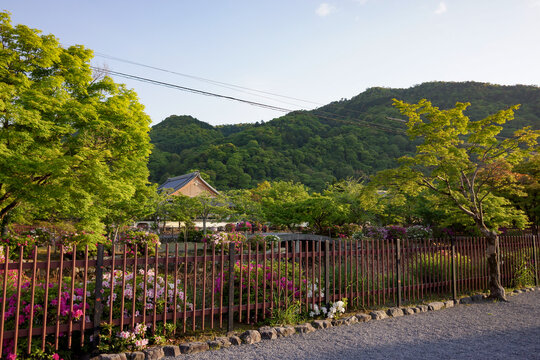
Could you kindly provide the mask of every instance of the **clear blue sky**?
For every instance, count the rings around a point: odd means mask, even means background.
[[[90,1],[74,0],[2,0],[0,9],[11,11],[13,23],[20,23],[56,35],[64,45],[81,44],[97,52],[182,73],[303,99],[323,104],[356,95],[370,87],[408,87],[427,81],[480,81],[501,84],[540,85],[540,0],[362,0],[318,1],[298,0],[236,1],[94,0]],[[137,92],[154,124],[173,114],[180,115],[187,114],[214,125],[273,119],[282,113],[220,99],[196,95],[119,78],[115,78]],[[313,108],[313,104],[290,101],[292,105],[179,76],[148,69],[96,56],[94,65],[105,65],[112,70],[292,109]]]

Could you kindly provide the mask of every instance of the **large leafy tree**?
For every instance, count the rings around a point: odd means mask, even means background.
[[[298,203],[308,198],[309,194],[307,188],[302,184],[289,181],[277,181],[272,183],[266,182],[260,183],[257,188],[253,191],[256,200],[260,201],[262,210],[265,220],[274,225],[283,226],[291,228],[295,225],[299,224],[303,221],[301,215],[298,211]]]
[[[148,134],[150,121],[134,92],[116,84],[107,76],[95,76],[90,66],[92,51],[78,45],[64,49],[53,35],[41,35],[39,31],[23,25],[12,26],[9,14],[3,11],[0,15],[0,219],[4,230],[14,209],[24,209],[25,218],[49,216],[72,221],[83,228],[101,232],[108,216],[111,223],[123,221],[115,211],[123,212],[132,207],[129,200],[144,193],[148,175],[146,164],[151,148]]]
[[[425,99],[416,104],[410,104],[402,101],[394,100],[394,104],[402,114],[408,117],[408,132],[411,138],[420,140],[415,155],[402,157],[402,172],[406,174],[420,186],[427,188],[448,200],[451,206],[472,220],[488,241],[486,252],[489,269],[489,279],[490,297],[505,300],[505,292],[500,282],[499,249],[498,227],[511,225],[524,226],[527,221],[526,214],[515,208],[508,199],[497,194],[500,190],[516,185],[512,178],[500,179],[500,164],[516,164],[538,147],[537,139],[540,133],[527,128],[516,131],[510,139],[498,137],[505,123],[513,119],[514,113],[518,106],[503,110],[478,121],[471,121],[464,113],[470,103],[457,103],[453,109],[441,110]]]

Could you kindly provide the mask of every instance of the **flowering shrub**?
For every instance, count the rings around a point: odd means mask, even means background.
[[[331,307],[328,309],[324,306],[319,307],[318,305],[310,306],[312,310],[309,312],[309,316],[312,317],[323,315],[330,319],[336,319],[346,312],[345,311],[347,304],[347,299],[343,298],[342,300],[332,303]]]
[[[308,297],[312,297],[314,291],[316,296],[321,296],[318,286],[308,281],[304,268],[299,272],[297,262],[290,263],[282,262],[280,266],[275,260],[273,266],[269,260],[258,264],[254,261],[241,263],[237,261],[234,266],[234,271],[232,275],[234,276],[235,299],[239,298],[239,289],[242,288],[242,300],[245,304],[248,296],[247,294],[249,289],[251,301],[258,297],[258,301],[262,302],[263,300],[270,301],[270,288],[273,287],[275,293],[280,293],[283,297],[286,292],[289,297],[299,297],[301,292],[303,298],[307,292]],[[218,274],[215,283],[215,291],[219,293],[224,285],[228,283],[229,272]],[[266,291],[267,299],[263,298],[265,290],[264,279],[266,279]],[[295,267],[294,276],[293,275],[293,266]],[[249,271],[249,280],[248,277],[248,269]]]
[[[104,314],[108,314],[111,296],[111,285],[113,289],[113,317],[120,318],[120,296],[122,296],[122,280],[124,276],[125,284],[123,296],[126,302],[135,300],[135,316],[140,316],[144,311],[151,312],[154,308],[161,313],[165,310],[165,297],[167,301],[167,308],[173,311],[175,298],[178,311],[183,311],[184,304],[189,310],[193,310],[193,305],[186,302],[186,296],[178,278],[175,291],[174,277],[155,276],[153,268],[147,271],[140,269],[134,278],[133,273],[115,270],[112,277],[110,271],[103,274],[103,296]],[[21,329],[28,328],[31,316],[33,315],[33,325],[38,328],[43,322],[46,283],[37,281],[34,293],[34,306],[31,302],[32,291],[30,278],[22,274],[20,286],[18,282],[18,270],[9,270],[5,301],[4,330],[14,330],[16,321]],[[55,321],[59,310],[59,323],[68,323],[71,317],[75,323],[83,321],[92,322],[94,300],[95,280],[91,279],[87,281],[86,304],[84,306],[84,283],[78,282],[74,284],[74,295],[71,299],[71,276],[64,276],[62,280],[62,285],[59,292],[57,279],[50,279],[48,286],[47,316],[49,324]],[[132,345],[132,349],[139,349],[147,345],[148,341],[142,334],[141,329],[135,329],[134,335],[129,335],[125,332],[111,341],[118,347]],[[5,339],[3,343],[2,359],[14,358],[14,344],[13,339]],[[55,354],[38,353],[41,342],[35,341],[37,358],[43,359],[51,358]],[[17,298],[17,291],[20,287],[21,293],[19,317],[16,316]],[[131,317],[131,306],[125,306],[124,317]],[[26,349],[24,342],[19,342],[18,353],[23,353]],[[146,285],[146,307],[144,307],[143,297]],[[67,341],[67,337],[61,336],[61,341]],[[133,286],[133,280],[137,281],[135,290]],[[154,342],[161,341],[157,337]],[[4,255],[0,251],[0,258]]]
[[[237,251],[239,250],[242,244],[246,242],[246,237],[242,233],[234,232],[219,232],[214,234],[213,234],[203,240],[204,241],[209,243],[210,245],[215,244],[216,248],[220,250],[223,246],[227,252],[230,243],[234,243]]]
[[[4,237],[0,238],[0,246],[4,247],[5,246],[9,247],[10,259],[18,259],[20,254],[20,250],[21,246],[24,246],[23,253],[23,258],[33,258],[34,247],[37,243],[36,236],[29,232],[25,232],[24,234],[11,233]]]
[[[247,241],[250,246],[252,250],[254,250],[258,247],[262,250],[266,250],[270,249],[273,245],[277,244],[281,239],[278,236],[274,235],[269,235],[265,236],[258,234],[256,234],[252,236]]]
[[[391,225],[386,227],[387,231],[386,239],[388,240],[401,239],[405,239],[407,234],[407,232],[405,228],[400,226]]]
[[[252,229],[252,225],[250,222],[246,221],[242,222],[241,222],[236,225],[236,231],[251,231]]]
[[[325,234],[331,233],[330,234],[331,237],[340,238],[348,238],[352,237],[354,233],[361,231],[361,226],[357,224],[351,223],[352,224],[334,225],[325,230],[324,233]]]
[[[408,227],[406,230],[407,238],[413,240],[419,240],[428,238],[432,238],[433,232],[430,227],[425,227],[421,225],[415,225]]]
[[[388,235],[388,231],[387,229],[383,227],[370,226],[366,226],[359,232],[357,232],[353,234],[353,238],[359,240],[363,239],[382,240],[387,239]]]
[[[156,245],[160,246],[159,236],[157,234],[141,231],[129,230],[120,235],[120,244],[126,244],[128,253],[133,254],[135,253],[135,246],[137,246],[137,251],[138,255],[143,256],[145,253],[145,247],[148,247],[148,256],[154,256],[155,254]]]
[[[177,311],[182,311],[186,300],[186,295],[181,286],[181,279],[176,279],[176,293],[174,279],[172,275],[166,279],[161,274],[156,277],[154,269],[150,269],[146,271],[140,268],[136,276],[136,288],[133,287],[133,272],[119,270],[115,270],[113,276],[108,272],[103,275],[104,303],[104,312],[108,314],[110,305],[111,285],[113,289],[113,317],[118,318],[121,316],[120,311],[119,300],[122,295],[122,278],[125,277],[125,285],[123,294],[125,301],[133,301],[134,295],[136,308],[135,317],[141,315],[144,310],[153,310],[155,307],[157,312],[163,312],[165,308],[165,295],[167,298],[167,307],[170,311],[174,311],[174,302],[176,297],[177,307]],[[131,317],[131,308],[125,307],[123,317]],[[146,308],[144,308],[144,293],[146,285]],[[187,308],[191,310],[194,306],[190,303],[186,303]],[[89,288],[93,283],[89,282]]]

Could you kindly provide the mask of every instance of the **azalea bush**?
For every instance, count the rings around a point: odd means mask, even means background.
[[[422,226],[423,225],[414,225],[407,228],[406,231],[407,238],[411,240],[420,240],[430,238],[433,236],[433,232],[431,228]]]
[[[239,223],[236,225],[236,231],[244,231],[251,232],[253,227],[253,225],[248,221],[244,221]]]
[[[224,248],[227,253],[230,245],[229,244],[233,243],[236,251],[239,251],[242,245],[247,242],[245,235],[241,233],[237,232],[218,232],[213,234],[212,234],[204,239],[203,241],[208,243],[210,245],[215,245],[217,250],[218,249]]]
[[[154,256],[156,247],[161,245],[158,235],[150,232],[131,230],[129,230],[121,234],[119,243],[127,246],[127,250],[129,254],[135,254],[135,247],[137,247],[137,252],[139,256],[144,256],[146,247],[148,250],[148,256]]]
[[[234,265],[234,271],[232,275],[234,277],[235,299],[236,303],[240,297],[240,289],[242,289],[242,299],[243,303],[247,302],[249,292],[250,301],[254,302],[256,296],[259,302],[270,301],[271,287],[275,295],[281,295],[281,300],[273,299],[277,301],[285,301],[285,303],[290,303],[293,297],[298,298],[302,293],[302,298],[316,296],[321,296],[320,287],[317,283],[312,284],[309,280],[304,268],[299,272],[299,262],[287,262],[283,261],[280,265],[276,260],[273,264],[268,259],[265,264],[263,261],[258,264],[254,261],[240,263],[238,260]],[[216,279],[214,288],[216,292],[221,292],[222,288],[228,284],[230,274],[227,272],[218,274]],[[266,299],[263,297],[266,291]],[[226,292],[223,296],[227,297]],[[295,270],[293,275],[293,266]],[[266,288],[264,285],[266,281]]]

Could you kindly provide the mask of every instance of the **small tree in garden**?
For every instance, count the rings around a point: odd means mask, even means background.
[[[470,104],[466,103],[457,103],[454,109],[440,110],[425,99],[416,104],[410,104],[394,99],[394,104],[402,114],[408,117],[408,133],[412,139],[419,139],[420,143],[417,147],[415,155],[402,157],[401,176],[415,182],[419,186],[427,188],[447,200],[449,205],[469,218],[488,240],[486,253],[488,260],[490,297],[506,301],[504,288],[500,284],[499,249],[498,227],[512,225],[522,227],[528,222],[524,212],[516,209],[507,198],[497,195],[503,189],[518,188],[511,173],[505,172],[505,176],[501,178],[501,171],[507,168],[507,164],[516,164],[537,148],[540,132],[526,128],[516,131],[511,138],[502,138],[498,137],[505,123],[513,119],[517,105],[477,121],[472,121],[463,113]]]

